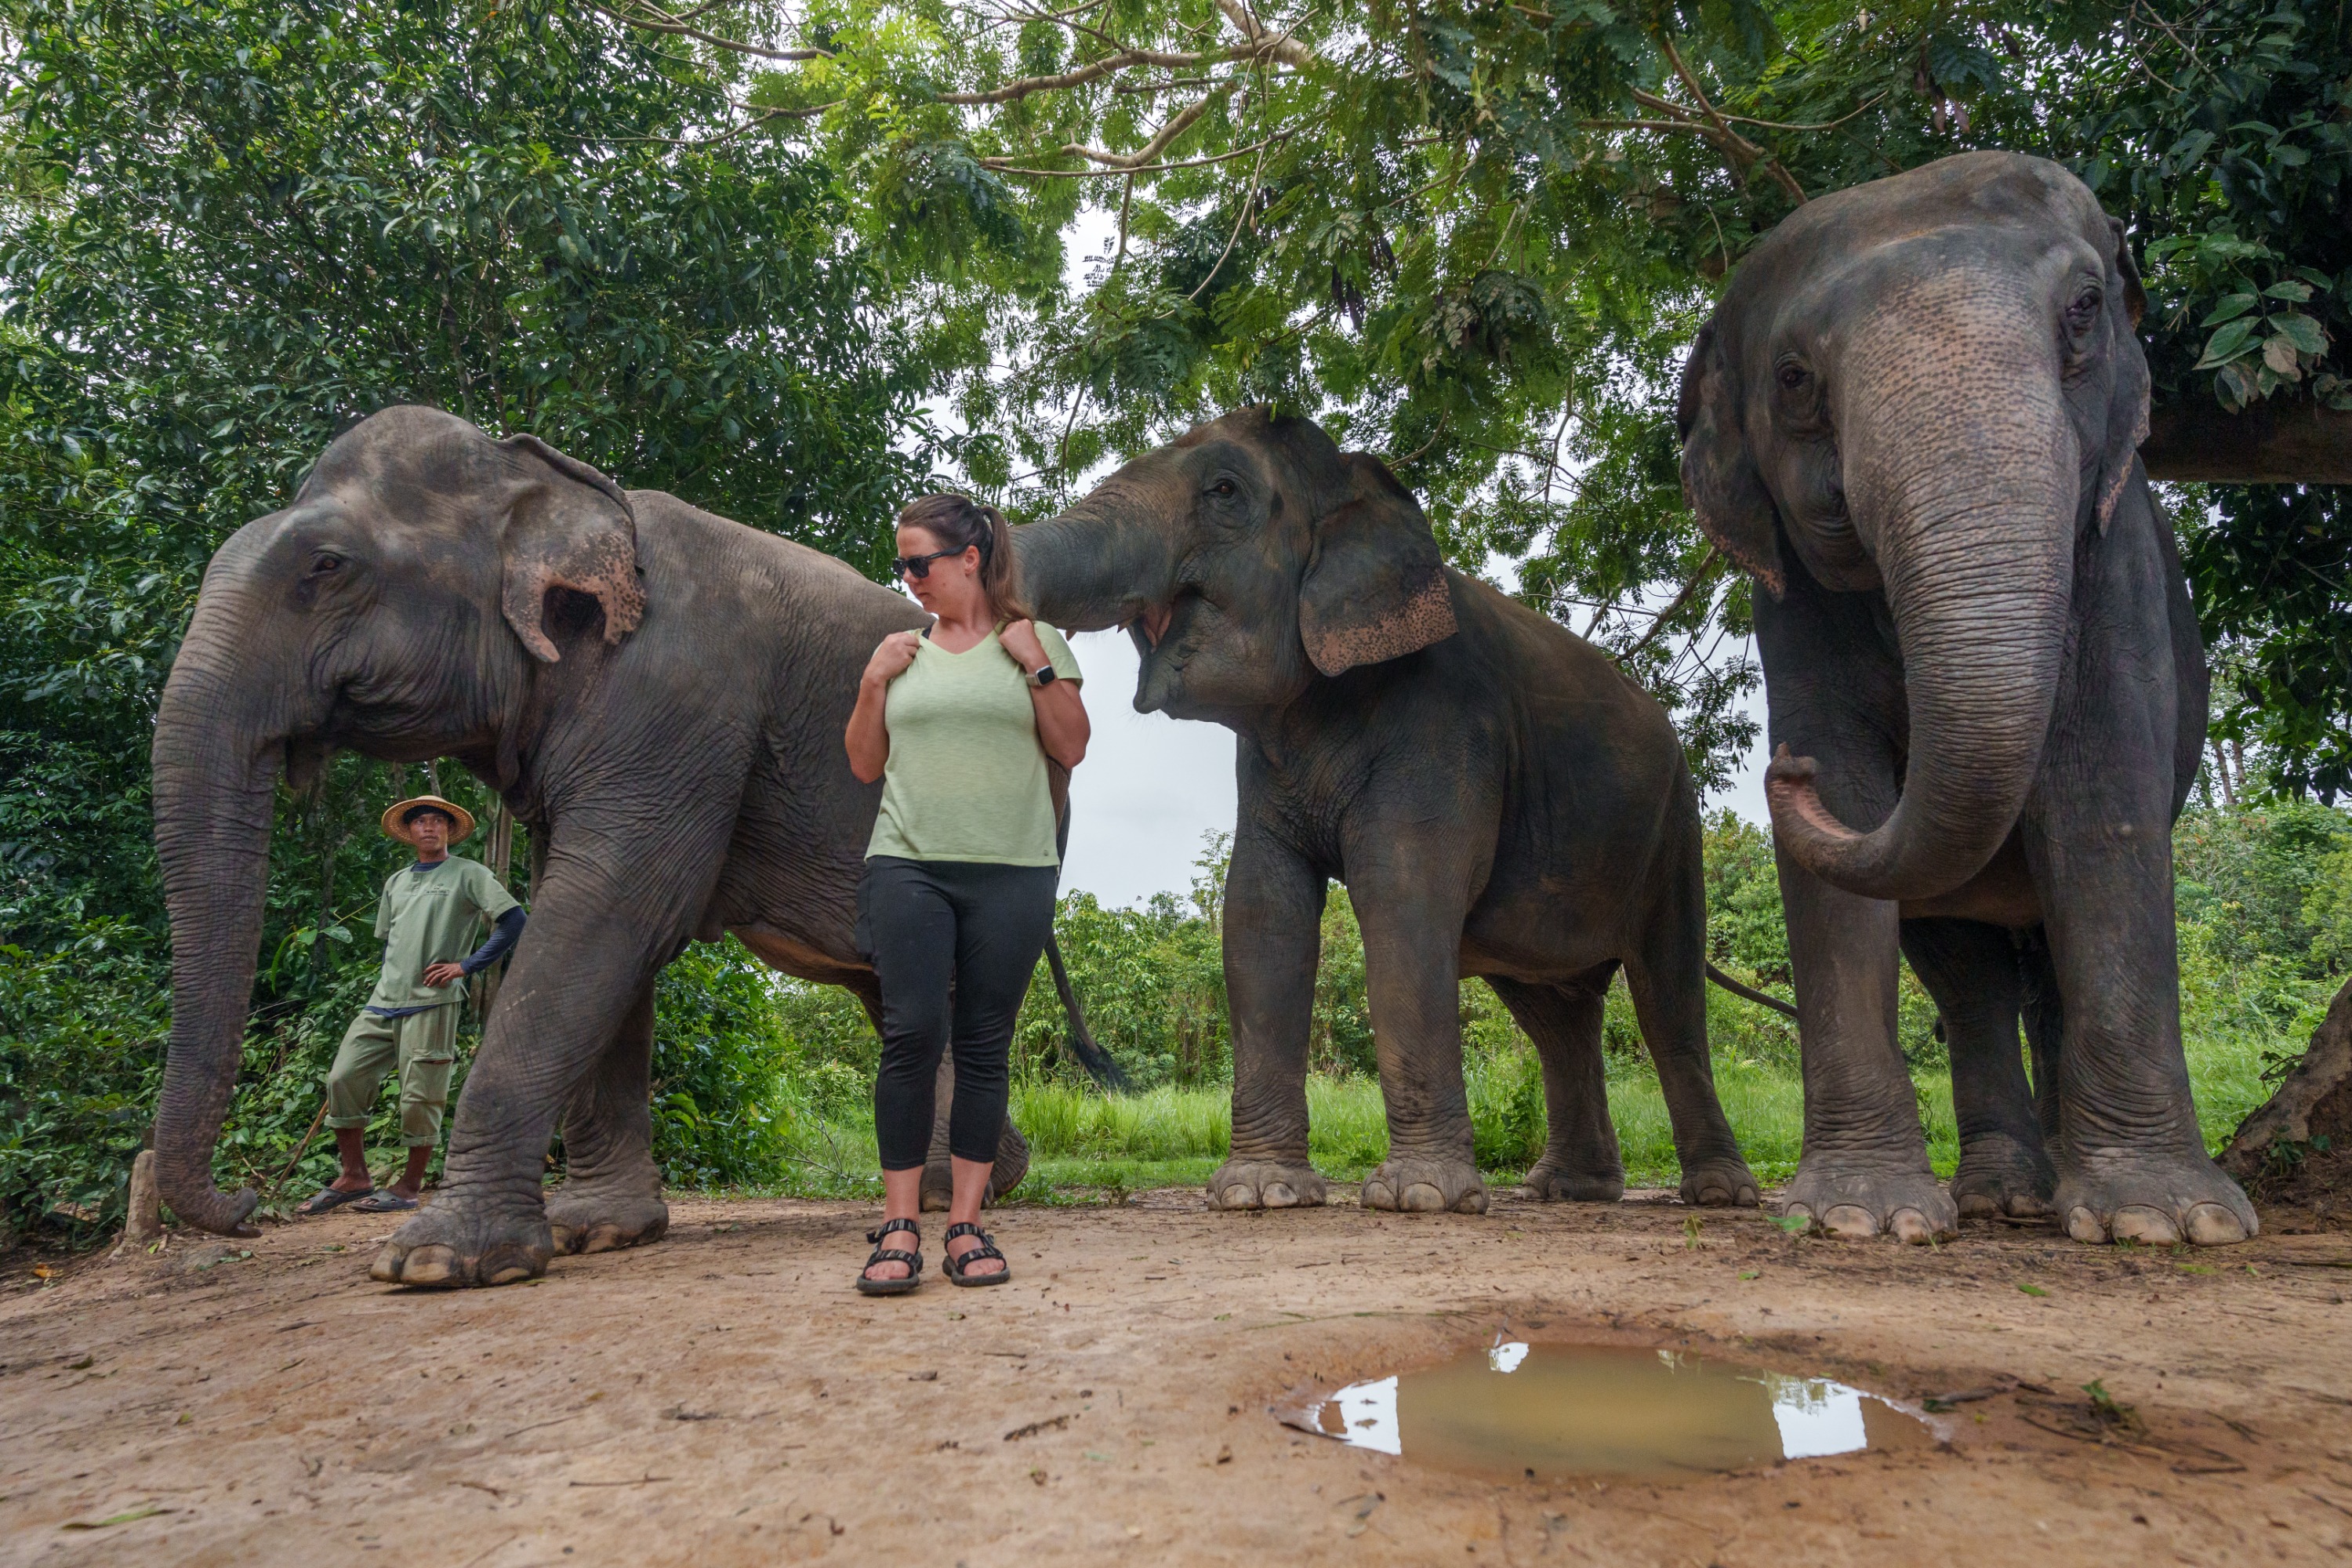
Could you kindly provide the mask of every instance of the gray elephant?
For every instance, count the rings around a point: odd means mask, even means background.
[[[1789,217],[1746,258],[1689,356],[1678,404],[1685,491],[1706,531],[1763,585],[1754,611],[1776,755],[1767,779],[1800,1010],[1806,1098],[1804,1152],[1786,1207],[1837,1234],[1926,1241],[1953,1233],[1958,1213],[2057,1213],[2075,1239],[2226,1244],[2255,1234],[2254,1209],[2205,1153],[2190,1097],[2179,1018],[2170,830],[2197,767],[2209,692],[2199,633],[2172,536],[2136,455],[2147,422],[2148,373],[2134,330],[2144,299],[2121,230],[2084,184],[2054,163],[2013,154],[1975,153],[1815,200]],[[1935,1183],[1895,1033],[1898,945],[1940,1007],[1949,1041],[1962,1157],[1949,1195]],[[2018,1047],[2021,1009],[2035,1052],[2038,1108]]]
[[[1326,1185],[1309,1163],[1306,1076],[1320,918],[1328,879],[1345,883],[1360,923],[1391,1152],[1362,1186],[1370,1208],[1482,1212],[1488,1199],[1475,1161],[1463,1071],[1457,988],[1463,975],[1486,976],[1539,1050],[1549,1120],[1546,1150],[1526,1181],[1540,1198],[1615,1199],[1624,1177],[1605,1099],[1601,1043],[1604,992],[1621,964],[1660,1074],[1690,1202],[1753,1205],[1758,1190],[1714,1094],[1706,1029],[1704,897],[1696,798],[1676,737],[1660,707],[1592,647],[1481,583],[1444,568],[1421,509],[1377,459],[1342,453],[1313,423],[1250,410],[1228,416],[1124,467],[1063,516],[1014,531],[1024,584],[1042,615],[1063,626],[1129,626],[1142,658],[1136,708],[1223,722],[1238,733],[1239,814],[1224,902],[1223,951],[1235,1060],[1232,1155],[1209,1183],[1212,1202],[1229,1209],[1321,1203]]]
[[[534,832],[533,910],[458,1104],[440,1191],[385,1244],[372,1270],[378,1279],[421,1285],[496,1284],[542,1273],[551,1254],[648,1242],[667,1228],[647,1106],[656,975],[688,942],[730,931],[781,972],[852,988],[874,1011],[879,993],[854,939],[855,891],[879,794],[851,775],[841,739],[862,667],[884,635],[923,624],[919,608],[829,556],[704,512],[659,491],[628,491],[528,436],[501,441],[436,410],[397,406],[367,418],[331,446],[287,509],[247,523],[215,553],[161,702],[152,755],[156,838],[173,932],[173,1021],[155,1137],[162,1194],[182,1218],[209,1230],[244,1235],[257,1196],[215,1188],[211,1158],[238,1064],[262,915],[273,791],[280,763],[299,786],[335,747],[397,762],[454,756],[502,795]],[[570,1176],[542,1202],[542,1158],[560,1121]],[[1008,1124],[991,1189],[1018,1181],[1027,1149]]]

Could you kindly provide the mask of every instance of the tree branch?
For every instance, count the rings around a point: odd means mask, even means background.
[[[1211,104],[1243,84],[1236,79],[1222,84],[1186,109],[1171,118],[1147,143],[1131,154],[1114,153],[1067,142],[1060,149],[1064,153],[1082,158],[1123,172],[1130,172],[1151,163],[1200,119]]]
[[[835,58],[831,51],[811,47],[780,50],[719,37],[678,20],[663,12],[656,17],[649,17],[614,8],[595,0],[590,0],[591,8],[625,26],[676,36],[685,37],[730,51],[778,61],[792,62]]]
[[[1711,578],[1721,559],[1720,547],[1711,546],[1706,555],[1673,601],[1655,615],[1651,627],[1631,647],[1612,656],[1621,666],[1625,665],[1660,636],[1675,616],[1688,603],[1694,594]]]

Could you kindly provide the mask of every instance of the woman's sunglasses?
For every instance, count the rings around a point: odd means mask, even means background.
[[[895,558],[891,563],[894,575],[919,580],[926,580],[932,562],[950,557],[961,555],[966,548],[947,549],[918,556]]]

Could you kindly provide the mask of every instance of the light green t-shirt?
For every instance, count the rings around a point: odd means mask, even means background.
[[[926,637],[913,663],[888,685],[884,718],[889,742],[881,807],[866,854],[914,859],[1045,866],[1057,865],[1055,817],[1026,673],[992,633],[962,654],[949,653]],[[1081,682],[1080,669],[1065,638],[1052,627],[1037,622],[1034,628],[1060,680]]]
[[[406,1009],[450,1004],[464,1000],[467,987],[463,978],[442,987],[427,986],[420,976],[431,963],[461,961],[478,944],[475,938],[481,922],[493,921],[520,904],[483,864],[452,856],[425,868],[405,867],[389,878],[379,901],[374,934],[385,941],[385,956],[377,984],[366,1006]]]

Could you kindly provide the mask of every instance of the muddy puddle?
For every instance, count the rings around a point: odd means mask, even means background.
[[[1342,1442],[1455,1471],[1498,1479],[1561,1479],[1581,1475],[1686,1479],[1762,1464],[1878,1449],[1922,1449],[1940,1440],[1925,1416],[1866,1391],[1825,1378],[1798,1376],[1675,1350],[1524,1342],[1501,1338],[1429,1368],[1350,1384],[1282,1413],[1286,1423]]]

